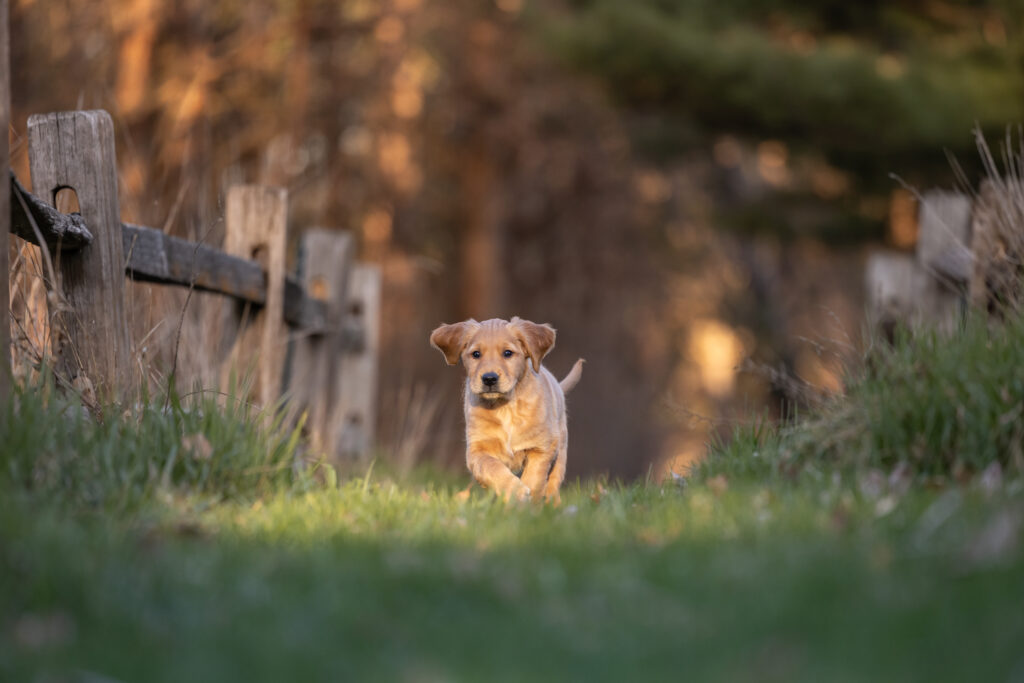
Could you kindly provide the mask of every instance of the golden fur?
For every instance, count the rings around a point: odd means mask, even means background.
[[[468,468],[477,482],[508,500],[546,500],[557,505],[560,501],[559,490],[565,475],[568,436],[564,395],[580,380],[583,360],[579,360],[561,383],[540,363],[554,345],[556,333],[550,325],[534,323],[515,317],[510,321],[495,319],[479,322],[472,320],[438,327],[430,336],[431,344],[441,351],[449,365],[455,365],[461,358],[467,373],[464,396]],[[486,375],[492,384],[485,384]]]

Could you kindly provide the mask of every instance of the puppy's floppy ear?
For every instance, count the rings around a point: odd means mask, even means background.
[[[509,325],[516,337],[522,345],[531,361],[535,371],[539,371],[542,360],[554,346],[556,337],[556,330],[547,324],[539,324],[513,317]]]
[[[433,331],[430,337],[431,344],[441,352],[449,365],[456,365],[464,348],[470,332],[478,324],[475,320],[471,319],[460,323],[442,325]]]

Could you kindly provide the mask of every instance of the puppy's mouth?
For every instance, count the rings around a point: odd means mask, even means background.
[[[501,399],[506,397],[506,392],[502,392],[491,389],[488,389],[477,393],[480,397],[489,400],[496,400]]]

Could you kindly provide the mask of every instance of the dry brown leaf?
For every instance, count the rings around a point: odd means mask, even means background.
[[[708,480],[707,485],[708,487],[715,496],[719,497],[725,493],[728,489],[728,479],[723,475],[718,475]]]
[[[212,446],[204,435],[200,433],[185,436],[182,440],[182,448],[190,452],[194,460],[201,461],[206,461],[211,459],[213,452]]]
[[[86,375],[80,373],[72,382],[72,387],[78,394],[85,405],[94,405],[96,402],[96,395],[93,383]]]

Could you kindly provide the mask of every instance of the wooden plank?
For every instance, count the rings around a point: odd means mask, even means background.
[[[23,188],[11,170],[9,188],[11,200],[9,232],[33,244],[40,246],[40,238],[52,250],[76,250],[92,242],[92,235],[87,228],[80,213],[63,214]]]
[[[5,237],[0,242],[0,270],[4,275],[0,280],[0,342],[0,401],[5,401],[10,395],[12,381],[11,370],[10,329],[10,271],[8,241]],[[9,61],[8,6],[7,0],[0,0],[0,169],[9,168],[10,78]],[[10,202],[11,196],[9,183],[0,182],[0,236],[7,236],[10,229],[11,207]]]
[[[210,247],[171,236],[152,228],[131,224],[122,224],[123,248],[126,255],[126,274],[134,280],[168,285],[191,286],[198,290],[223,294],[262,307],[266,301],[266,276],[258,263],[230,255]],[[307,295],[297,279],[287,275],[285,286],[285,322],[307,334],[323,333],[326,323],[326,305]]]
[[[167,235],[160,231],[149,227],[125,224],[123,228],[123,248],[127,255],[126,273],[136,280],[195,287],[200,290],[223,293],[245,301],[261,305],[266,301],[266,276],[258,263],[224,253],[210,247]]]
[[[226,386],[231,372],[241,377],[253,371],[250,398],[265,406],[272,406],[281,394],[287,339],[284,320],[285,271],[287,212],[287,193],[284,189],[245,185],[230,188],[227,195],[225,218],[225,252],[243,259],[252,259],[258,262],[266,274],[266,298],[263,308],[258,308],[250,303],[235,303],[229,307],[224,333],[229,348],[221,379]]]
[[[971,200],[966,194],[937,190],[925,192],[919,207],[919,236],[917,244],[917,256],[921,264],[940,278],[957,287],[964,285],[969,281],[974,260],[968,247],[971,224]]]
[[[232,256],[210,247],[171,236],[150,227],[124,223],[122,227],[123,251],[126,256],[126,274],[136,280],[170,285],[193,286],[198,290],[220,293],[262,306],[266,298],[266,277],[258,263]],[[53,250],[69,251],[81,248],[93,240],[81,214],[63,214],[24,189],[11,172],[11,233],[33,244],[39,245],[38,229],[45,243]],[[285,319],[288,324],[313,334],[322,332],[325,324],[325,305],[307,294],[297,279],[288,275],[285,286]]]
[[[350,235],[336,230],[312,229],[304,232],[300,245],[300,270],[301,282],[309,294],[324,304],[326,311],[326,332],[318,336],[300,335],[293,341],[288,393],[295,410],[307,414],[306,427],[315,452],[337,459],[339,430],[332,428],[333,408],[339,380],[339,369],[344,340],[342,333],[343,323],[347,310],[349,276],[353,265],[354,245]]]
[[[93,234],[93,242],[75,252],[53,252],[59,281],[49,285],[55,288],[60,305],[51,310],[51,327],[55,341],[58,373],[87,393],[91,387],[101,400],[117,399],[130,391],[132,362],[125,312],[124,259],[120,226],[116,161],[112,120],[105,111],[73,111],[31,116],[29,120],[29,157],[35,195],[55,206],[57,193],[61,188],[71,188],[76,192],[83,219]]]
[[[337,451],[341,460],[358,460],[368,458],[375,443],[375,426],[377,414],[377,388],[381,298],[381,273],[379,267],[360,264],[352,269],[346,327],[361,329],[363,343],[355,347],[349,346],[341,355],[338,370],[338,386],[331,422],[337,431]]]

